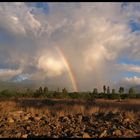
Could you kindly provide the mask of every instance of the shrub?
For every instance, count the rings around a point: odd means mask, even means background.
[[[79,93],[73,92],[72,93],[68,93],[68,96],[73,99],[79,99],[81,97]]]
[[[128,94],[128,98],[136,98],[136,94]]]
[[[111,99],[120,99],[120,94],[108,94],[108,98]]]

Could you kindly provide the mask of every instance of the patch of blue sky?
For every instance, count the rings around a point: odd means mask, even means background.
[[[18,82],[28,79],[28,77],[29,76],[25,75],[21,74],[23,75],[19,75],[15,77],[13,81],[16,82]]]
[[[122,8],[126,8],[128,6],[128,2],[122,2],[121,6]]]
[[[119,58],[117,61],[117,63],[122,64],[127,64],[136,65],[140,65],[140,59],[139,61],[137,60],[131,60],[127,58]]]
[[[136,76],[136,77],[140,77],[140,73],[136,72],[132,72],[126,71],[122,73],[121,76],[124,77],[128,77],[128,78]]]
[[[129,25],[131,29],[132,32],[140,31],[140,23],[134,21],[130,21]]]
[[[31,7],[34,7],[40,9],[43,13],[48,14],[49,10],[49,7],[47,2],[32,2],[28,3],[28,1],[26,4]]]

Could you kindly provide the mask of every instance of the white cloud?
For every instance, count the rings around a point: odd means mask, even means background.
[[[123,63],[125,64],[122,64],[118,65],[118,67],[119,69],[124,71],[135,72],[140,73],[140,66],[139,65],[127,64]]]
[[[52,57],[41,56],[38,61],[38,68],[44,70],[42,71],[46,72],[47,76],[51,77],[56,76],[63,74],[64,70],[65,70],[65,68],[62,62]]]
[[[48,77],[50,81],[52,77],[58,78],[60,75],[62,79],[65,77],[66,71],[64,64],[61,61],[54,48],[55,45],[60,46],[61,50],[68,61],[77,81],[80,89],[84,90],[91,89],[100,85],[107,83],[113,79],[117,78],[120,74],[117,67],[122,67],[122,71],[126,71],[139,72],[139,66],[131,65],[117,65],[117,59],[123,56],[133,60],[140,60],[140,48],[139,46],[140,42],[139,38],[140,36],[139,32],[135,33],[135,32],[132,33],[129,25],[129,21],[132,20],[139,22],[139,4],[130,3],[124,8],[122,8],[121,3],[54,3],[48,3],[49,12],[44,14],[43,12],[36,7],[31,7],[24,3],[2,3],[0,6],[0,29],[5,29],[4,31],[11,35],[14,39],[13,44],[4,37],[3,41],[0,45],[0,66],[5,65],[10,66],[15,64],[20,67],[21,67],[25,74],[29,72],[29,78],[36,80],[40,79],[41,80],[46,79],[43,77]],[[63,85],[68,85],[69,81],[66,80]],[[46,53],[52,51],[51,56]],[[1,31],[0,36],[4,35]],[[36,14],[31,11],[34,10]]]
[[[124,85],[130,86],[135,85],[140,85],[140,77],[135,76],[133,77],[125,77],[121,79],[120,83]]]
[[[0,69],[0,79],[6,81],[4,80],[9,80],[14,76],[18,75],[22,73],[22,70],[20,69],[13,70],[11,69]]]

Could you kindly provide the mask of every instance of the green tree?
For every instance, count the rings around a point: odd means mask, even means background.
[[[124,87],[121,87],[120,86],[119,91],[120,94],[124,92]]]
[[[38,92],[39,92],[41,96],[43,92],[43,91],[42,87],[40,87]]]
[[[96,88],[94,88],[92,93],[91,91],[89,94],[90,95],[88,101],[90,103],[96,102],[95,101],[96,94],[98,94],[98,89]]]
[[[34,97],[36,98],[40,96],[39,90],[37,88],[36,91],[34,93]]]
[[[63,90],[62,88],[62,93],[66,94],[67,93],[69,92],[66,90],[66,88],[64,88]]]
[[[115,94],[115,89],[112,89],[112,94]]]
[[[131,87],[129,90],[129,94],[135,94],[135,92],[134,88]]]
[[[103,88],[103,92],[106,93],[106,86],[104,84]]]
[[[107,94],[110,94],[110,89],[108,85],[107,90]]]
[[[98,89],[96,88],[93,89],[93,94],[98,94]]]
[[[61,98],[66,98],[68,95],[68,91],[66,89],[67,88],[62,89],[62,93],[58,93],[61,94]]]
[[[44,93],[48,93],[48,87],[44,87]]]
[[[47,97],[48,95],[48,88],[49,87],[45,86],[42,93],[40,94],[44,97]],[[40,91],[41,91],[41,90],[40,89]]]
[[[60,92],[60,90],[61,89],[57,88],[57,92]]]

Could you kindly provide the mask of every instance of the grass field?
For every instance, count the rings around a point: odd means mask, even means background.
[[[9,112],[15,110],[22,110],[34,112],[50,113],[55,114],[63,114],[76,113],[89,114],[93,113],[97,111],[115,111],[119,110],[122,111],[131,112],[140,113],[140,100],[134,99],[127,99],[119,101],[117,100],[95,99],[97,100],[94,102],[88,102],[87,100],[69,99],[45,99],[39,98],[41,99],[29,98],[18,98],[20,99],[2,100],[0,102],[0,107],[1,111],[0,113],[5,112],[6,109],[8,113]]]
[[[64,137],[81,138],[89,138],[96,137],[94,138],[106,137],[110,138],[111,137],[140,137],[140,100],[136,99],[115,100],[97,99],[93,102],[85,100],[71,99],[59,99],[27,98],[20,98],[16,99],[0,99],[0,131],[1,132],[0,137],[3,138],[27,138],[38,137],[38,138],[42,137],[49,138],[47,137],[54,138]]]

